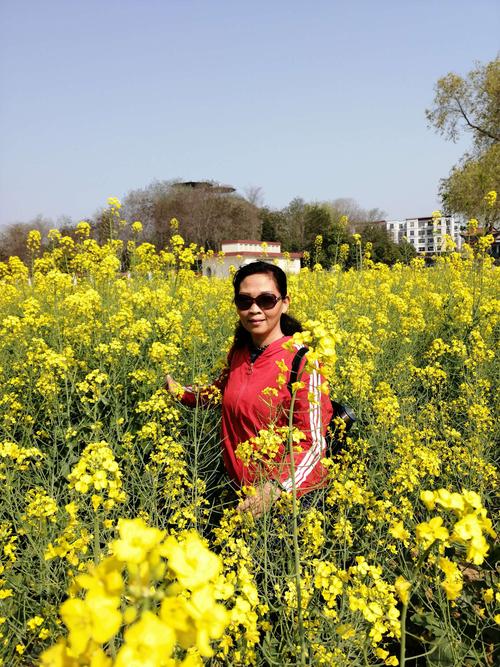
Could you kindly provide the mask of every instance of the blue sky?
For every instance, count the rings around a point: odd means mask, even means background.
[[[467,138],[454,145],[427,128],[424,110],[431,104],[436,80],[451,70],[465,75],[476,62],[493,60],[499,48],[500,5],[494,0],[309,1],[149,0],[2,0],[0,4],[0,224],[29,220],[39,214],[54,220],[65,214],[77,221],[104,205],[108,196],[123,197],[127,192],[164,178],[211,179],[235,186],[240,191],[260,185],[266,205],[278,208],[299,195],[309,202],[350,196],[365,208],[380,207],[392,218],[428,214],[438,206],[437,185],[470,144]]]

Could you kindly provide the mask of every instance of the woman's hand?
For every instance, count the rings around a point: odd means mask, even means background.
[[[256,489],[255,495],[249,496],[236,507],[239,513],[249,511],[254,518],[258,518],[268,511],[283,491],[275,483],[268,481],[262,486]]]
[[[182,393],[182,386],[177,382],[173,379],[171,375],[167,374],[166,377],[166,389],[173,395],[177,397],[178,395]]]

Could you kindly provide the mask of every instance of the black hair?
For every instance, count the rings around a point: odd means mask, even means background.
[[[287,278],[285,272],[277,265],[258,260],[242,266],[237,270],[233,278],[234,295],[238,296],[241,283],[246,277],[256,274],[270,274],[273,278],[280,294],[283,299],[287,296]],[[299,321],[286,313],[282,313],[280,319],[280,326],[284,335],[290,336],[297,332],[303,331],[303,328]],[[239,321],[235,329],[234,340],[234,348],[240,348],[253,343],[251,335]]]

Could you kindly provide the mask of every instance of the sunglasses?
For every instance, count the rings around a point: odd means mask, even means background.
[[[238,310],[249,310],[255,302],[261,310],[269,310],[275,307],[278,301],[282,300],[282,296],[277,296],[271,293],[262,293],[254,298],[248,295],[239,294],[234,298],[234,302]]]

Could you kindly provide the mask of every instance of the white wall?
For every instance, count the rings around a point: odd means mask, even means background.
[[[275,264],[284,270],[287,274],[298,273],[300,270],[300,259],[291,259],[266,257],[262,255],[262,250],[259,245],[259,253],[252,256],[224,256],[220,258],[216,257],[202,260],[202,272],[204,276],[224,278],[230,276],[230,267],[233,266],[236,268],[254,261],[260,260]]]

